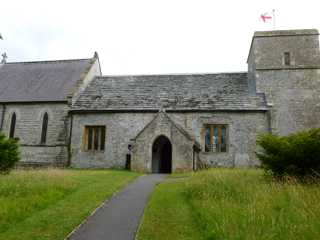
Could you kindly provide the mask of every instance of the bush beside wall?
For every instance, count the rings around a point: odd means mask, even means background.
[[[16,139],[8,139],[4,134],[0,133],[0,173],[9,173],[9,172],[15,165],[20,159],[19,149],[18,140]]]
[[[320,129],[312,129],[310,130],[301,132],[285,136],[280,136],[269,134],[260,135],[257,140],[257,143],[261,148],[257,155],[261,161],[264,169],[270,172],[275,176],[281,176],[288,175],[300,177],[307,176],[315,176],[320,177]]]

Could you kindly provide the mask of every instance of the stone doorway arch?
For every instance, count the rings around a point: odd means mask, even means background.
[[[172,145],[170,141],[166,136],[162,135],[158,137],[157,137],[152,146],[152,173],[171,173],[172,171]]]

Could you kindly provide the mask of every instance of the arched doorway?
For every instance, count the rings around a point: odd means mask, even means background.
[[[152,172],[155,173],[171,173],[172,169],[172,146],[170,141],[167,137],[163,136],[159,136],[154,142],[152,148]]]

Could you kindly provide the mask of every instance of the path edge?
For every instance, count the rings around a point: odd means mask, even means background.
[[[110,198],[105,200],[99,205],[79,224],[63,239],[65,240],[69,240],[71,236],[85,224],[92,216],[96,214],[96,212],[104,206],[109,204],[110,200],[114,198],[117,195],[126,187],[134,182],[139,178],[145,175],[146,174],[143,174],[136,178],[132,180],[132,181],[125,185],[121,188],[114,192]]]
[[[138,234],[141,228],[141,226],[144,220],[145,216],[145,212],[149,204],[151,198],[154,192],[156,187],[162,183],[163,182],[158,182],[157,184],[156,182],[154,189],[150,195],[148,196],[147,203],[146,207],[143,210],[143,212],[140,218],[140,221],[137,229],[136,230],[134,238],[134,240],[138,240],[138,238],[137,238],[139,234]]]

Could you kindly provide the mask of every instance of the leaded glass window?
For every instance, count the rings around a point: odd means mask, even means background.
[[[87,126],[85,127],[84,138],[84,149],[87,151],[104,151],[105,147],[105,138],[106,130],[105,126]]]
[[[227,127],[226,125],[222,125],[208,124],[209,125],[205,125],[205,152],[227,152]]]

